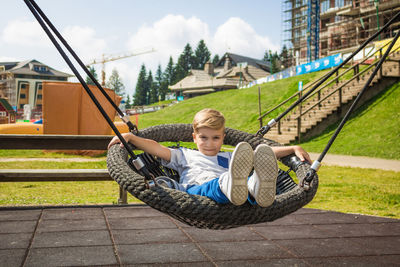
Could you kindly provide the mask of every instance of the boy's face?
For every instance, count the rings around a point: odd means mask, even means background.
[[[194,143],[196,143],[198,150],[203,154],[207,156],[215,156],[220,150],[223,143],[224,137],[225,137],[224,128],[219,129],[217,130],[205,127],[203,127],[199,129],[194,133],[193,134]]]

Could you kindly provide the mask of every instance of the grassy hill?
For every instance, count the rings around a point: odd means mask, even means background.
[[[212,108],[220,111],[226,116],[226,126],[229,127],[242,130],[247,132],[254,133],[259,129],[259,122],[257,119],[259,115],[258,98],[258,86],[244,89],[223,91],[210,94],[189,99],[154,113],[143,114],[139,116],[139,128],[145,128],[154,125],[170,123],[191,123],[194,115],[203,108]],[[297,91],[299,81],[303,81],[304,85],[321,75],[321,73],[312,73],[260,85],[261,95],[261,108],[262,114],[278,103],[284,100]]]
[[[400,82],[376,97],[357,111],[347,123],[329,151],[331,153],[367,156],[394,159],[400,159]],[[139,116],[139,128],[144,128],[154,125],[170,123],[191,123],[194,115],[197,111],[207,107],[219,110],[225,115],[227,121],[226,126],[252,133],[255,133],[259,128],[258,113],[258,86],[246,89],[222,91],[186,100],[175,105],[153,113],[144,114]],[[304,85],[325,73],[317,72],[289,78],[260,85],[261,91],[261,112],[264,113],[296,92],[300,80]],[[337,125],[333,125],[320,136],[301,144],[309,151],[314,152],[321,152],[325,146]],[[276,117],[277,113],[272,116]]]

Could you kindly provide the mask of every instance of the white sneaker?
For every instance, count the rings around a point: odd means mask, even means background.
[[[250,194],[254,197],[258,205],[262,207],[268,207],[274,202],[276,193],[276,182],[278,174],[278,166],[275,154],[270,147],[264,144],[259,144],[254,153],[254,173],[249,182],[249,190]]]
[[[246,142],[240,142],[236,147],[232,155],[229,167],[229,173],[220,186],[221,190],[234,205],[241,205],[245,203],[248,197],[247,180],[250,173],[253,168],[254,154],[252,147]]]

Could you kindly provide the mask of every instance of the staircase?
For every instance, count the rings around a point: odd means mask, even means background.
[[[360,72],[360,66],[366,66],[361,64],[368,61],[366,57],[362,62],[352,65],[348,70],[344,71],[334,79],[327,82],[321,88],[316,90],[306,99],[277,123],[264,137],[268,139],[274,140],[282,144],[288,144],[294,141],[300,141],[304,138],[308,138],[320,134],[328,126],[336,122],[342,118],[369,78],[379,60],[376,61]],[[381,69],[374,78],[368,88],[360,102],[363,103],[394,83],[400,81],[400,51],[396,51],[391,53],[387,59],[383,64]],[[298,92],[296,97],[301,97],[301,92]],[[353,75],[348,74],[344,75],[346,73],[351,73],[350,70],[353,70]],[[344,79],[347,76],[353,76],[350,78]],[[265,118],[266,114],[258,119]]]

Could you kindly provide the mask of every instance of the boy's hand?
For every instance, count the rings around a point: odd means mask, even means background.
[[[312,161],[309,155],[302,147],[298,146],[293,146],[293,149],[296,156],[299,157],[302,162],[306,161],[311,164],[312,164]]]
[[[108,145],[108,149],[115,144],[121,143],[120,144],[120,146],[123,147],[123,145],[118,137],[119,136],[114,136],[113,138]],[[122,133],[122,137],[127,141],[125,142],[129,142],[131,139],[133,135],[132,133],[125,133],[123,135]]]

